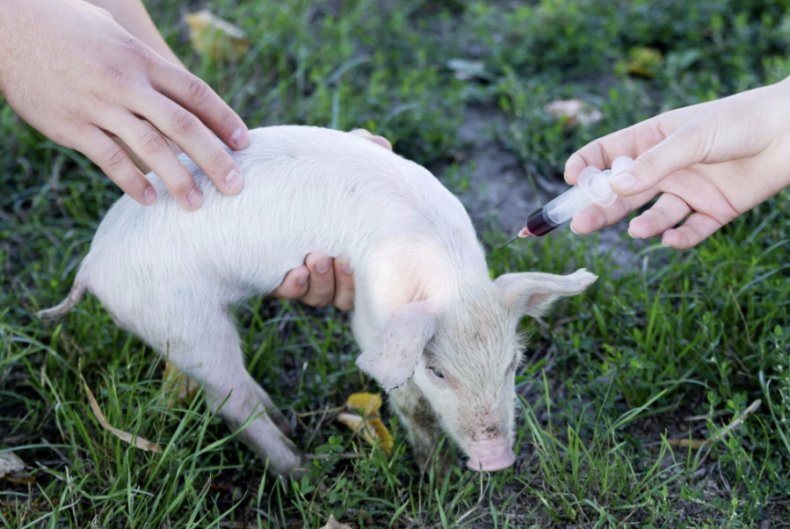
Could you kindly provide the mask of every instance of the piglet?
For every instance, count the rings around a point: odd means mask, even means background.
[[[183,159],[206,197],[199,211],[183,212],[154,174],[147,175],[161,199],[145,208],[124,195],[104,217],[67,297],[61,304],[37,314],[44,319],[62,318],[88,290],[98,298],[119,326],[139,336],[184,372],[203,385],[208,402],[235,429],[246,423],[242,438],[279,474],[301,473],[304,457],[287,436],[287,423],[265,390],[247,373],[230,307],[246,298],[274,291],[289,270],[302,264],[305,255],[317,250],[348,259],[354,268],[356,290],[351,327],[361,352],[355,363],[389,393],[391,404],[408,431],[419,462],[427,461],[443,429],[467,456],[470,469],[493,472],[514,464],[515,373],[522,353],[517,328],[522,315],[539,316],[559,297],[579,294],[597,278],[583,269],[564,276],[541,273],[508,273],[492,281],[472,224],[462,204],[426,169],[354,134],[312,127],[282,126],[253,130],[249,148],[233,154],[246,179],[245,191],[236,196],[222,196],[191,161]]]

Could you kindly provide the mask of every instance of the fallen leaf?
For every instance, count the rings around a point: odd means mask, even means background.
[[[206,9],[186,15],[186,21],[190,30],[190,40],[193,47],[200,55],[207,56],[216,60],[237,60],[249,51],[250,45],[249,39],[244,31],[230,23],[216,16]]]
[[[121,440],[138,448],[144,450],[158,453],[162,452],[161,447],[157,444],[141,437],[136,436],[128,432],[123,431],[110,425],[99,406],[94,395],[90,389],[81,373],[80,377],[89,400],[90,406],[97,420],[104,429],[108,431]]]
[[[337,521],[333,515],[330,515],[328,522],[322,527],[319,529],[353,529],[349,526],[341,523]]]
[[[341,413],[337,416],[337,420],[351,429],[354,433],[358,434],[368,443],[372,445],[378,444],[385,453],[390,454],[394,445],[394,439],[380,418],[378,413],[383,401],[379,394],[365,393],[354,393],[347,398],[346,407],[349,411]]]
[[[569,99],[565,100],[556,100],[551,102],[544,107],[545,112],[552,117],[559,120],[565,125],[573,126],[578,124],[584,126],[588,126],[600,122],[603,116],[600,111],[596,108],[585,102],[578,99]]]
[[[166,393],[176,396],[176,399],[182,403],[186,403],[192,400],[198,389],[198,383],[182,372],[170,362],[166,360],[163,376],[163,381]]]
[[[654,48],[646,47],[637,47],[629,49],[629,58],[626,67],[627,72],[632,75],[648,78],[654,78],[663,64],[663,56],[660,51]]]
[[[362,392],[352,394],[347,398],[346,407],[351,410],[356,410],[361,412],[365,415],[377,415],[383,403],[381,396],[376,394]]]
[[[690,447],[696,449],[712,445],[741,426],[747,417],[756,411],[761,406],[761,399],[756,399],[739,415],[733,419],[730,423],[714,433],[709,439],[702,440],[692,439],[668,439],[667,441],[670,446],[686,448]]]
[[[455,58],[448,60],[447,65],[449,69],[453,71],[456,78],[460,80],[474,80],[472,79],[488,80],[491,78],[490,74],[486,71],[484,63],[478,60],[470,60],[458,58]]]
[[[706,440],[690,439],[668,439],[667,441],[669,445],[674,447],[698,449],[707,446],[711,444],[711,441]]]
[[[9,451],[0,453],[0,479],[10,474],[23,471],[25,467],[24,462],[15,454]]]

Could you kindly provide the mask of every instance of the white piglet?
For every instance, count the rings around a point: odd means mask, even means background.
[[[204,205],[195,212],[183,212],[154,175],[149,175],[160,199],[147,208],[124,196],[107,213],[78,272],[70,294],[60,305],[39,313],[42,318],[60,318],[77,303],[86,290],[96,295],[120,326],[136,334],[203,386],[209,402],[233,428],[248,422],[242,436],[277,474],[299,473],[303,466],[302,454],[286,436],[287,424],[266,392],[246,371],[230,307],[248,297],[274,291],[289,270],[302,264],[305,255],[316,250],[348,259],[353,267],[356,290],[352,328],[361,351],[356,364],[383,387],[406,428],[420,463],[429,458],[442,429],[466,452],[469,468],[491,472],[514,463],[515,372],[522,352],[516,326],[523,315],[540,316],[556,298],[580,293],[597,278],[583,269],[566,276],[538,273],[509,273],[492,281],[470,218],[459,201],[426,169],[354,134],[312,127],[282,126],[252,130],[250,147],[233,154],[245,177],[245,191],[234,197],[220,195],[196,166],[185,160],[205,195]]]

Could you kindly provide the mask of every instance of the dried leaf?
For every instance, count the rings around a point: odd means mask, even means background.
[[[353,393],[347,398],[346,405],[348,409],[361,412],[365,415],[377,415],[383,403],[382,398],[379,394],[375,394],[362,392],[360,393]]]
[[[337,420],[347,426],[355,433],[361,436],[368,443],[372,445],[378,443],[381,449],[387,454],[391,453],[394,443],[394,439],[380,418],[378,413],[383,401],[379,394],[363,393],[354,393],[347,398],[346,408],[350,411],[338,414]]]
[[[544,108],[545,112],[554,118],[559,120],[565,125],[573,126],[578,124],[584,126],[588,126],[600,122],[603,116],[600,111],[587,103],[577,99],[569,99],[567,100],[555,100],[548,104]]]
[[[659,50],[648,47],[636,47],[629,50],[629,58],[626,67],[628,73],[632,75],[648,78],[654,78],[663,64],[663,56]]]
[[[2,452],[0,455],[0,479],[10,474],[23,471],[25,467],[24,463],[14,452]]]
[[[129,433],[116,428],[110,425],[99,406],[93,394],[80,372],[80,377],[89,399],[90,406],[97,420],[104,429],[108,431],[121,440],[140,449],[159,453],[162,452],[161,447],[157,444],[141,437],[135,436]]]
[[[707,446],[711,444],[711,442],[707,440],[689,439],[668,439],[667,442],[670,446],[684,448],[692,447],[690,448],[695,449],[699,449],[703,447]]]
[[[712,445],[741,426],[747,417],[756,411],[761,406],[761,399],[756,399],[738,416],[727,425],[714,433],[709,439],[702,440],[690,439],[668,439],[667,441],[670,446],[686,448],[690,447],[696,449]]]
[[[194,397],[198,389],[198,383],[190,378],[171,363],[167,361],[164,368],[163,379],[166,392],[177,395],[175,396],[180,402],[185,403],[191,401]]]
[[[349,526],[341,523],[336,520],[333,515],[330,515],[328,522],[322,527],[319,529],[353,529]]]
[[[470,60],[458,58],[454,58],[447,61],[448,68],[454,72],[456,78],[460,80],[471,80],[476,79],[485,80],[489,80],[492,76],[486,71],[484,62],[477,60]]]
[[[190,29],[190,40],[194,49],[201,55],[210,57],[216,60],[237,60],[249,51],[250,45],[249,39],[244,31],[228,22],[217,17],[206,9],[186,15],[186,21]]]

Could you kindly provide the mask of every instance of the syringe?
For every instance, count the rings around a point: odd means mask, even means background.
[[[519,231],[518,237],[522,238],[530,236],[543,236],[569,220],[578,212],[593,204],[603,207],[607,207],[613,204],[617,197],[616,193],[612,190],[609,182],[611,177],[629,168],[635,161],[627,156],[619,156],[613,162],[610,170],[602,170],[589,166],[580,173],[577,185],[562,194],[528,216],[525,227]]]

